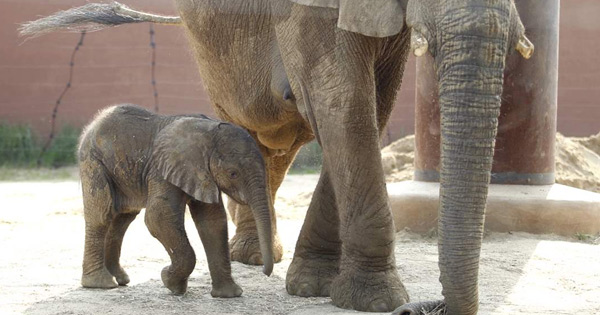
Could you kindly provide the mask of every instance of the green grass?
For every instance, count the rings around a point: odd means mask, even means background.
[[[76,152],[78,144],[78,141],[81,130],[68,125],[63,127],[53,140],[47,151],[41,156],[41,165],[48,167],[59,167],[73,165],[77,164]]]
[[[574,234],[574,238],[582,242],[592,244],[600,244],[600,234],[594,235],[582,233],[577,232],[577,233]]]
[[[3,181],[63,181],[72,180],[74,181],[79,180],[78,172],[78,168],[74,166],[55,168],[18,168],[2,166],[0,169],[0,182]]]
[[[76,152],[80,130],[71,126],[65,126],[56,134],[47,151],[42,154],[43,145],[47,141],[46,138],[37,138],[29,126],[25,125],[0,123],[0,165],[6,173],[6,168],[17,168],[50,167],[54,168],[58,167],[76,165]]]
[[[293,175],[309,175],[320,174],[321,170],[320,168],[290,168],[290,171],[289,169],[288,174]]]
[[[35,165],[35,160],[39,154],[40,147],[36,143],[31,128],[25,125],[13,125],[2,123],[0,123],[0,166],[11,166],[30,167]]]
[[[312,141],[301,148],[294,161],[288,173],[291,174],[316,174],[320,173],[322,162],[322,149],[316,141]]]

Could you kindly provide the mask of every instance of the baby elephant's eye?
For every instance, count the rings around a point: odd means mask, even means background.
[[[236,179],[238,176],[239,175],[237,171],[235,170],[230,170],[229,173],[229,178],[232,179]]]

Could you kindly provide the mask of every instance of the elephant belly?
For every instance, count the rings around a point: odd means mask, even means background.
[[[259,143],[268,150],[268,156],[272,156],[274,155],[278,156],[286,154],[289,152],[296,142],[300,140],[300,135],[304,134],[305,132],[302,122],[291,122],[284,125],[266,129],[256,132],[256,137]]]
[[[145,207],[147,198],[147,185],[144,180],[146,159],[141,157],[131,156],[121,159],[118,158],[119,154],[114,154],[115,149],[109,153],[105,149],[104,156],[100,161],[106,173],[113,197],[118,213],[126,210],[124,209],[132,209],[132,212],[139,212],[140,209]]]
[[[118,212],[127,213],[132,213],[130,212],[138,213],[141,209],[146,207],[147,199],[147,189],[146,185],[138,183],[135,181],[129,181],[125,182],[121,181],[116,183],[114,190],[115,198],[118,208]]]
[[[260,144],[267,156],[284,155],[294,147],[309,141],[313,137],[308,124],[299,113],[284,70],[269,12],[270,1],[264,0],[234,1],[200,0],[186,1],[177,1],[181,17],[186,27],[204,85],[219,118],[241,126],[248,130]]]
[[[139,196],[138,197],[134,197],[124,196],[120,201],[120,213],[138,213],[140,212],[142,208],[146,208],[147,198]]]

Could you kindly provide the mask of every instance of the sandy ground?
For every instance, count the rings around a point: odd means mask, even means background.
[[[132,225],[126,235],[123,248],[122,263],[132,280],[128,286],[110,290],[83,289],[79,285],[83,247],[84,226],[79,185],[77,181],[49,182],[0,182],[0,314],[24,313],[29,314],[297,314],[356,313],[335,308],[328,298],[301,298],[288,295],[285,290],[285,275],[308,202],[318,176],[289,176],[284,183],[277,204],[280,213],[278,223],[285,249],[284,261],[277,264],[271,277],[264,276],[259,267],[233,263],[233,277],[244,290],[242,297],[231,299],[215,299],[210,296],[210,280],[202,247],[191,220],[186,220],[186,228],[199,260],[190,278],[188,293],[181,297],[171,295],[160,280],[160,270],[169,263],[167,254],[158,241],[151,237],[140,216]],[[540,236],[525,234],[500,234],[492,233],[484,239],[480,275],[481,314],[600,314],[600,246],[548,235]],[[438,276],[436,240],[405,232],[397,233],[396,256],[401,276],[413,300],[441,298]]]

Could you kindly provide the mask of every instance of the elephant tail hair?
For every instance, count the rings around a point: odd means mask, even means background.
[[[182,23],[180,17],[176,16],[163,16],[134,10],[118,2],[108,4],[92,3],[62,11],[40,19],[22,24],[19,31],[22,36],[35,37],[57,31],[85,32],[95,31],[114,26],[132,23],[150,22],[159,24],[178,25]]]

